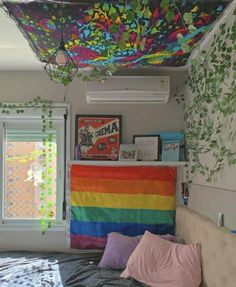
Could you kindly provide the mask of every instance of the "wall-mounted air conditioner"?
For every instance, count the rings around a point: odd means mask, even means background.
[[[170,83],[169,76],[111,76],[103,83],[97,81],[93,81],[87,82],[86,98],[88,103],[103,103],[115,104],[124,103],[154,103],[163,104],[168,102],[170,91]]]

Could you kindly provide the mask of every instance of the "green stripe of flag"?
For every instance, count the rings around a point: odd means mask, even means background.
[[[175,211],[172,210],[168,211],[151,210],[133,209],[121,209],[109,208],[87,207],[79,207],[71,206],[71,220],[85,221],[98,222],[109,222],[128,223],[132,223],[155,224],[173,224],[174,220]]]

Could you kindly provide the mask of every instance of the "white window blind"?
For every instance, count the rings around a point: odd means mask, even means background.
[[[38,142],[42,141],[42,138],[46,138],[50,137],[52,139],[49,141],[55,142],[56,140],[56,130],[54,129],[47,130],[43,133],[41,130],[41,129],[30,128],[26,130],[22,129],[10,128],[10,127],[5,130],[5,137],[6,141],[19,142],[25,141],[30,142]]]

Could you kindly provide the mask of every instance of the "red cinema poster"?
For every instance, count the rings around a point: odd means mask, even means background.
[[[121,131],[121,116],[96,115],[76,115],[76,137],[75,142],[77,151],[79,147],[80,159],[85,160],[118,160]]]

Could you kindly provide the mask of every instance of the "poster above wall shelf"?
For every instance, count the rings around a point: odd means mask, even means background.
[[[76,128],[75,135],[75,140],[76,150],[75,159],[90,160],[116,160],[118,159],[121,134],[121,115],[78,115],[77,113],[76,117],[75,128]],[[79,156],[78,153],[78,147],[79,149]]]

